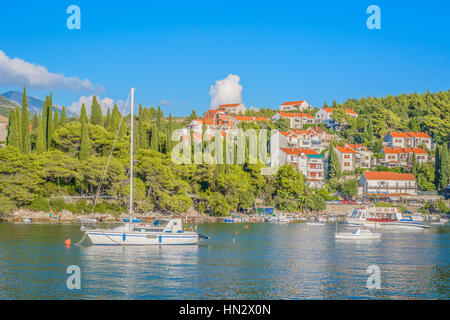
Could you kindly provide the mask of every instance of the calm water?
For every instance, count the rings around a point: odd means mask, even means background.
[[[334,240],[335,225],[319,226],[308,226],[304,224],[279,225],[273,224],[249,224],[249,229],[244,228],[245,224],[217,224],[199,225],[200,231],[213,237],[197,246],[165,246],[133,247],[93,246],[64,248],[64,239],[71,237],[75,243],[81,236],[78,225],[12,224],[0,224],[0,299],[251,299],[450,299],[450,284],[449,227],[432,227],[430,232],[385,232],[381,240],[358,242]],[[81,290],[69,290],[66,286],[66,268],[70,265],[78,265],[81,270]],[[375,264],[381,268],[381,290],[369,290],[366,286],[368,266]]]

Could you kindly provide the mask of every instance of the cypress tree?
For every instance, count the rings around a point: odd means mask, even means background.
[[[46,138],[47,150],[51,149],[50,148],[51,141],[53,134],[53,122],[52,111],[53,113],[52,107],[53,109],[52,100],[52,93],[51,93],[48,100],[46,112]]]
[[[154,125],[152,128],[151,132],[150,149],[155,151],[159,151],[159,134],[158,127]]]
[[[15,120],[17,125],[18,139],[18,149],[22,151],[23,150],[22,145],[22,133],[21,114],[19,107],[16,107],[16,110],[15,115],[16,119]]]
[[[103,126],[103,117],[101,109],[101,106],[98,104],[96,96],[94,96],[92,100],[91,115],[90,122],[95,125],[99,125]]]
[[[443,143],[443,144],[439,146],[439,157],[436,157],[436,165],[437,169],[436,182],[436,187],[439,191],[440,190],[444,188],[449,184],[450,174],[450,166],[448,146],[446,142]]]
[[[43,121],[40,115],[39,116],[37,131],[36,151],[37,154],[41,154],[46,151],[45,150],[46,148],[44,136],[44,130]]]
[[[55,112],[53,122],[53,127],[55,131],[57,130],[60,125],[59,112],[57,108],[55,108]]]
[[[67,123],[66,114],[66,110],[64,106],[62,107],[61,118],[58,125],[63,126]]]
[[[170,153],[172,150],[172,142],[171,138],[173,129],[172,117],[170,112],[169,116],[167,132],[166,147],[166,153]]]
[[[89,156],[90,143],[89,138],[87,123],[87,117],[85,105],[83,103],[81,110],[80,116],[81,128],[81,138],[80,143],[79,160],[86,160]]]
[[[328,179],[339,178],[341,177],[341,170],[339,160],[336,153],[334,149],[334,143],[330,143],[330,148],[328,154],[328,160],[327,177]]]
[[[35,112],[33,117],[32,124],[32,131],[35,132],[37,131],[37,128],[39,124],[38,114],[36,113]]]
[[[106,129],[108,129],[110,125],[111,120],[111,116],[110,109],[108,106],[106,119],[104,125],[105,130]]]
[[[23,93],[22,106],[22,113],[21,117],[22,123],[22,150],[24,154],[29,154],[31,151],[30,127],[30,118],[28,109],[28,105],[26,92],[26,88],[24,87]]]
[[[14,109],[10,109],[8,121],[8,128],[7,145],[10,146],[17,147],[15,148],[20,149],[20,144],[19,137],[20,139],[19,131],[19,127],[17,121],[16,111]]]

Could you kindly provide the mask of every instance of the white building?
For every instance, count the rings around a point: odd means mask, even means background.
[[[243,114],[241,115],[245,114],[246,109],[244,105],[242,103],[239,103],[235,104],[229,104],[219,105],[218,109],[216,110],[223,111],[228,114],[236,114],[234,115]]]
[[[290,122],[290,128],[297,129],[303,129],[304,124],[314,124],[314,119],[311,115],[311,114],[304,113],[282,112],[278,112],[272,117],[272,121],[275,122],[282,118],[288,119]]]
[[[423,147],[429,150],[433,149],[432,148],[432,142],[431,138],[428,134],[428,132],[389,132],[385,135],[383,144],[388,147],[393,148],[407,148],[414,147],[416,148]]]
[[[358,168],[362,168],[367,169],[371,168],[372,152],[367,149],[364,144],[346,144],[342,147],[340,146],[336,146],[335,149],[337,155],[340,163],[341,169],[344,172],[351,172]]]
[[[297,148],[280,148],[279,159],[279,164],[282,165],[287,164],[291,164],[307,178],[307,182],[310,188],[322,188],[324,185],[324,157],[311,149]]]
[[[381,148],[381,153],[384,154],[384,159],[380,160],[381,164],[390,167],[395,167],[411,165],[413,157],[415,155],[417,163],[424,163],[430,160],[427,151],[421,148],[416,148],[412,147],[410,148],[392,147],[394,148],[386,147]]]
[[[289,102],[284,102],[280,107],[280,111],[295,111],[293,110],[302,111],[307,111],[312,110],[312,107],[305,101],[291,101]]]
[[[360,184],[363,189],[363,194],[366,196],[381,196],[385,197],[408,196],[417,195],[417,184],[413,175],[408,173],[382,172],[383,171],[364,171],[360,180]]]

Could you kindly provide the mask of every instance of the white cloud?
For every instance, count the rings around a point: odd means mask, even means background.
[[[70,107],[68,107],[68,111],[73,114],[80,114],[82,104],[84,103],[86,107],[87,114],[90,115],[91,113],[91,109],[93,96],[85,97],[87,96],[83,96],[76,102],[72,103]],[[100,105],[103,113],[105,116],[108,108],[112,109],[116,103],[121,113],[122,113],[126,101],[121,100],[115,101],[111,98],[106,97],[104,98],[97,97],[97,101]],[[124,110],[127,111],[129,112],[129,110]]]
[[[18,58],[10,58],[0,49],[0,85],[13,85],[22,86],[26,85],[27,87],[41,89],[53,89],[58,88],[74,90],[75,91],[104,92],[104,88],[100,86],[92,84],[89,79],[82,80],[76,77],[68,77],[60,73],[58,74],[49,72],[45,67],[28,62]]]
[[[215,85],[211,85],[209,93],[211,98],[211,107],[215,108],[216,107],[221,104],[242,103],[242,86],[239,84],[240,78],[238,75],[229,74],[226,78],[221,80],[216,80]]]

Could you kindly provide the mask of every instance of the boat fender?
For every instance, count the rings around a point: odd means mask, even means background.
[[[125,243],[126,239],[126,233],[123,233],[123,240]]]

